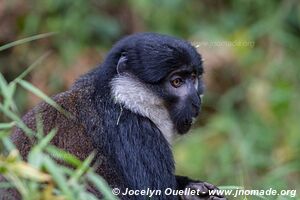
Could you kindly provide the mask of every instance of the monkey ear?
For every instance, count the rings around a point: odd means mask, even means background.
[[[121,56],[118,61],[117,68],[117,73],[119,74],[125,71],[126,71],[127,67],[127,62],[126,64],[127,60],[127,56],[126,52],[122,52],[121,55]]]

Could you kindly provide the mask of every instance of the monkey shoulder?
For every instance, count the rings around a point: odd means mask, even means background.
[[[26,126],[32,130],[36,130],[37,122],[37,116],[41,118],[44,134],[49,133],[54,127],[57,131],[56,134],[52,140],[51,143],[58,147],[67,151],[73,154],[81,159],[85,159],[92,151],[93,149],[91,141],[86,132],[84,125],[80,121],[79,117],[81,110],[86,109],[90,109],[86,107],[82,107],[82,104],[88,104],[82,101],[88,101],[85,97],[87,88],[77,87],[78,88],[71,89],[65,92],[55,95],[52,99],[66,111],[71,115],[65,115],[52,106],[46,103],[47,102],[42,102],[28,112],[22,119]],[[31,148],[36,142],[36,137],[28,137],[21,129],[17,127],[11,136],[12,140],[16,146],[20,151],[21,155],[26,158]]]

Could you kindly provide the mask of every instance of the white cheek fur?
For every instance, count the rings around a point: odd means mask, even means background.
[[[121,74],[112,79],[111,84],[112,89],[111,94],[114,99],[115,103],[121,104],[127,109],[135,113],[148,118],[153,122],[162,133],[168,142],[171,144],[174,136],[176,133],[173,122],[170,118],[169,113],[165,107],[162,100],[141,82],[136,78],[132,75],[128,74]]]

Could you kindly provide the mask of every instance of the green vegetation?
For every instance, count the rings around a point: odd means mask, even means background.
[[[89,167],[94,155],[90,155],[86,160],[82,162],[72,155],[53,146],[49,143],[55,135],[56,131],[55,129],[46,134],[43,131],[43,124],[39,116],[37,116],[38,121],[36,126],[38,130],[35,132],[27,127],[18,116],[17,106],[13,99],[17,87],[21,86],[39,97],[62,112],[67,113],[54,101],[28,82],[22,79],[48,55],[46,53],[25,71],[8,84],[0,72],[0,81],[1,95],[0,112],[5,115],[4,118],[7,122],[0,123],[0,139],[1,143],[0,166],[0,174],[6,178],[9,182],[1,182],[0,188],[5,188],[16,187],[24,200],[42,199],[49,200],[74,199],[97,199],[93,194],[87,191],[90,182],[98,191],[102,191],[105,199],[116,199],[111,193],[109,187],[106,182]],[[11,140],[10,142],[9,136],[14,126],[18,126],[30,137],[36,136],[38,140],[36,144],[29,152],[27,162],[23,161]],[[40,39],[39,35],[32,38],[28,38],[0,47],[2,50],[32,39]],[[63,165],[57,163],[57,161],[63,161],[74,168],[71,169]],[[6,199],[10,197],[0,192],[0,199]]]
[[[23,195],[36,194],[38,199],[43,195],[51,195],[52,190],[58,199],[63,197],[72,199],[81,195],[90,195],[84,189],[93,172],[86,167],[90,157],[83,163],[48,144],[55,131],[40,140],[35,149],[31,151],[28,163],[23,162],[8,138],[14,125],[27,129],[18,118],[38,102],[32,93],[58,107],[44,93],[50,96],[69,87],[74,79],[101,61],[114,42],[123,35],[139,31],[148,31],[165,33],[185,38],[195,44],[204,58],[206,71],[204,75],[207,85],[202,114],[198,123],[193,131],[174,145],[177,172],[222,186],[240,186],[250,189],[284,189],[297,190],[297,197],[279,196],[270,199],[298,199],[300,191],[300,125],[299,121],[300,107],[299,101],[300,97],[300,4],[298,0],[275,1],[210,1],[182,0],[148,1],[144,0],[136,1],[106,0],[102,1],[68,0],[20,1],[5,0],[0,9],[0,26],[6,28],[0,30],[0,113],[0,137],[1,143],[0,172],[10,174],[11,183],[19,188]],[[60,158],[69,157],[66,161],[74,166],[74,170],[67,169],[58,165],[48,154],[56,155]],[[99,176],[95,184],[102,191],[108,191],[103,186],[103,182]],[[15,42],[21,38],[28,38],[30,35],[35,37]],[[250,196],[243,199],[262,199]],[[31,130],[27,130],[28,134],[33,134]],[[42,188],[40,193],[35,191]],[[40,66],[32,70],[36,65]]]

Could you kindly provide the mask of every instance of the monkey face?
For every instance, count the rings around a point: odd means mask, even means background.
[[[192,67],[183,66],[178,69],[172,72],[164,81],[164,86],[166,93],[164,99],[172,120],[179,134],[183,134],[187,132],[190,128],[195,119],[198,115],[200,111],[201,101],[201,95],[203,94],[203,90],[202,73],[198,71]]]

